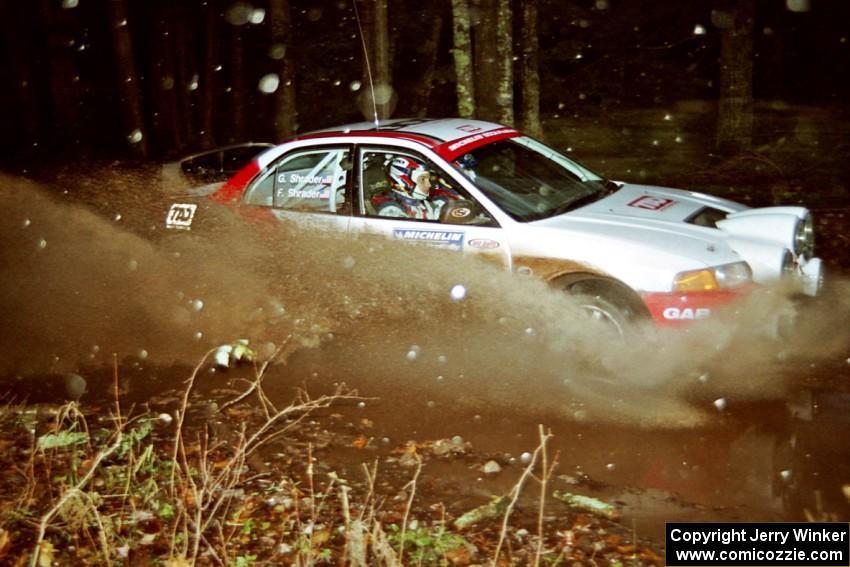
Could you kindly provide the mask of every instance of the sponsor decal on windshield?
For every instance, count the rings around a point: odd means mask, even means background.
[[[461,231],[423,230],[395,228],[393,232],[394,238],[410,241],[421,242],[437,246],[445,246],[458,250],[462,249],[464,240],[465,233]]]
[[[446,159],[451,161],[460,155],[482,145],[498,140],[520,136],[522,134],[513,128],[500,128],[494,130],[478,133],[450,142],[444,143],[436,148],[437,152]]]
[[[675,204],[677,202],[667,198],[657,197],[649,195],[644,195],[629,203],[628,206],[647,210],[658,211],[663,210]]]

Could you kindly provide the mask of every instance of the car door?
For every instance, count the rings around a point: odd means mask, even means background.
[[[492,216],[464,190],[461,184],[453,175],[418,153],[397,148],[361,146],[356,153],[356,195],[354,211],[350,226],[352,232],[380,234],[395,240],[426,244],[451,251],[481,255],[509,269],[511,265],[510,251],[505,233]],[[382,214],[382,204],[398,196],[393,194],[395,180],[389,175],[390,167],[399,157],[423,166],[431,175],[430,210],[438,209],[441,213],[430,218],[415,218],[400,216],[387,217]]]
[[[268,168],[246,192],[243,201],[243,206],[253,206],[267,208],[273,217],[281,221],[291,221],[303,228],[313,230],[347,231],[351,211],[350,181],[351,163],[351,149],[346,146],[314,146],[307,148],[300,148],[286,154]]]

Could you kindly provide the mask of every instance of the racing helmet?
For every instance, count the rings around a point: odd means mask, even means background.
[[[417,182],[420,177],[429,173],[423,164],[413,159],[403,156],[389,157],[387,162],[389,182],[393,190],[405,197],[420,200],[426,199],[428,195],[416,191],[417,187]]]

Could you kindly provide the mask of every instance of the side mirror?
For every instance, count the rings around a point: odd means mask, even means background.
[[[446,224],[469,224],[473,222],[477,213],[477,208],[474,202],[464,199],[448,200],[441,208],[440,213],[439,222]]]

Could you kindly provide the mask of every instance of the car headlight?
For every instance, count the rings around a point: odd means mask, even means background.
[[[752,279],[751,267],[745,262],[736,262],[728,264],[697,270],[682,272],[676,275],[674,279],[673,288],[675,292],[705,292],[738,287],[750,283]]]
[[[806,259],[813,257],[814,253],[814,228],[812,215],[808,212],[803,218],[798,221],[795,231],[794,240],[794,252],[798,257],[802,257]]]

